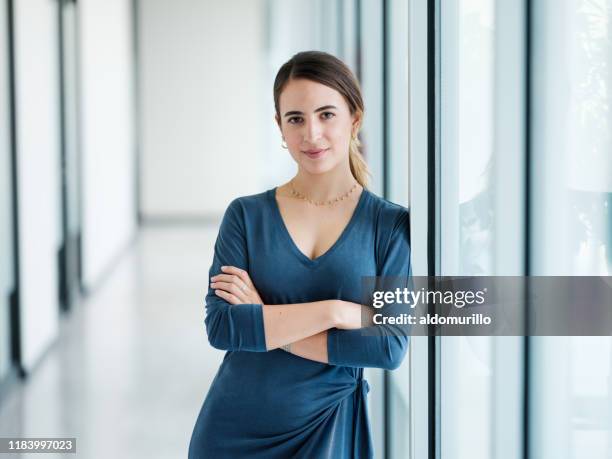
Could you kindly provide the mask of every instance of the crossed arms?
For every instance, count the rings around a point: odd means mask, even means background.
[[[247,271],[233,266],[221,266],[222,273],[211,277],[211,287],[216,295],[232,305],[247,304],[261,304],[263,319],[266,350],[281,348],[298,356],[323,363],[329,363],[327,348],[327,332],[329,328],[346,329],[358,329],[362,327],[362,320],[367,323],[371,320],[371,310],[359,304],[340,300],[329,300],[281,305],[264,305]]]
[[[264,305],[246,270],[247,256],[241,206],[237,199],[230,205],[223,219],[216,243],[213,264],[210,271],[211,284],[206,300],[206,317],[205,321],[209,342],[216,348],[225,350],[265,352],[282,347],[301,357],[327,364],[358,367],[397,368],[403,359],[408,345],[408,337],[400,333],[389,333],[385,325],[370,326],[366,337],[362,330],[362,313],[369,309],[358,304],[334,299],[305,303],[278,305]],[[385,246],[381,275],[409,275],[408,215],[406,211],[393,215],[393,229]]]

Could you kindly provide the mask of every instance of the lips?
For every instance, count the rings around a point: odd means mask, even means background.
[[[306,155],[311,159],[317,159],[323,156],[329,149],[330,148],[325,148],[327,149],[315,149],[309,150],[302,152]]]

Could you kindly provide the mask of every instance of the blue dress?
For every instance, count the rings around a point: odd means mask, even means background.
[[[311,458],[368,458],[374,455],[366,407],[367,383],[363,378],[363,367],[394,369],[401,364],[407,350],[408,338],[405,334],[374,333],[365,337],[361,330],[328,330],[328,364],[305,359],[279,349],[266,351],[262,304],[230,305],[208,289],[205,324],[210,345],[227,351],[213,381],[196,421],[189,447],[189,459],[260,458],[264,459]],[[247,270],[265,305],[286,304],[338,299],[361,303],[361,276],[410,276],[409,213],[406,208],[385,200],[364,189],[352,216],[340,237],[327,252],[312,260],[302,253],[293,241],[282,219],[275,196],[276,188],[262,193],[235,199],[227,209],[220,227],[209,277],[221,273],[220,267],[226,264]]]

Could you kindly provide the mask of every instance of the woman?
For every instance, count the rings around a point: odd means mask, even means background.
[[[360,305],[362,276],[409,276],[409,210],[378,197],[366,189],[367,169],[359,150],[357,137],[364,110],[358,82],[346,65],[333,56],[320,52],[299,52],[280,68],[274,84],[275,117],[283,138],[283,143],[297,164],[297,174],[288,183],[259,194],[235,199],[228,207],[221,225],[210,272],[211,282],[206,299],[206,329],[211,345],[227,351],[198,417],[189,446],[189,458],[357,458],[374,456],[366,410],[367,383],[363,378],[363,367],[397,368],[405,355],[408,339],[404,333],[386,333],[382,326],[369,326],[366,334],[362,328],[362,312],[371,310]]]

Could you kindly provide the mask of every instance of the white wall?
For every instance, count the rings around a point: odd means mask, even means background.
[[[16,110],[18,157],[18,213],[19,235],[21,340],[23,365],[26,370],[31,369],[57,334],[59,309],[58,290],[57,253],[60,240],[59,221],[59,97],[57,41],[57,2],[53,0],[20,0],[13,3],[15,8],[16,84]]]
[[[136,229],[134,150],[132,20],[130,0],[83,0],[79,2],[81,75],[82,81],[81,104],[82,123],[83,253],[84,259],[83,274],[85,287],[92,288],[129,243]]]
[[[264,0],[177,0],[170,2],[159,0],[141,0],[139,13],[142,114],[141,207],[144,218],[195,217],[220,214],[234,197],[262,191],[262,175],[266,165],[263,160],[263,122],[272,120],[273,113],[266,113],[264,101],[271,97],[271,87],[265,95],[261,90],[264,68]]]
[[[341,58],[338,40],[337,21],[338,6],[336,1],[328,0],[269,0],[269,7],[267,26],[268,46],[266,64],[266,74],[261,91],[266,96],[266,116],[264,125],[266,146],[264,150],[264,161],[267,165],[264,175],[265,186],[269,188],[279,184],[293,176],[296,171],[295,163],[287,151],[281,147],[281,133],[272,118],[274,114],[273,93],[273,83],[279,68],[295,54],[302,51],[315,50],[327,51]]]
[[[295,174],[296,166],[288,151],[281,147],[282,136],[274,120],[273,85],[275,77],[280,67],[297,52],[309,50],[322,50],[321,25],[317,19],[317,15],[320,11],[320,0],[305,2],[301,0],[269,0],[270,5],[267,21],[268,46],[266,64],[266,76],[261,91],[266,95],[266,108],[268,116],[265,121],[266,146],[264,150],[264,162],[268,164],[264,176],[266,187],[270,188],[287,180]]]

